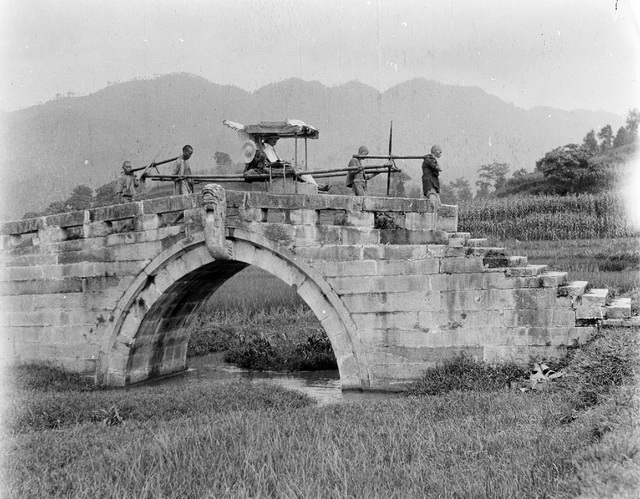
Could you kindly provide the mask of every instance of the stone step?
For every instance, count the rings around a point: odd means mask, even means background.
[[[527,267],[527,256],[488,256],[483,259],[483,263],[485,267],[490,268],[515,267]]]
[[[447,237],[450,238],[458,238],[467,239],[471,238],[471,234],[468,232],[447,232]]]
[[[627,318],[605,319],[601,323],[601,327],[607,328],[622,327],[627,327],[640,328],[640,316],[634,316]]]
[[[476,246],[468,248],[467,254],[471,256],[486,257],[503,257],[508,256],[506,249],[501,247],[474,247]]]
[[[404,245],[427,244],[436,244],[451,245],[451,241],[455,241],[455,239],[448,239],[446,232],[438,230],[410,230],[399,228],[395,229],[380,229],[380,244]],[[462,242],[459,246],[463,246],[463,239]]]
[[[603,307],[603,314],[606,319],[620,319],[631,318],[631,298],[618,298],[613,300],[610,304]]]
[[[588,285],[588,281],[572,281],[567,284],[560,286],[558,290],[558,296],[569,296],[575,298],[583,295]]]
[[[466,239],[465,244],[466,246],[475,247],[479,247],[484,245],[488,242],[486,238],[469,238],[471,239]]]
[[[521,267],[509,267],[505,268],[506,274],[509,277],[524,277],[539,276],[545,272],[548,266],[546,265],[529,265]]]
[[[580,302],[582,306],[599,306],[603,307],[607,304],[607,300],[609,296],[609,289],[593,289],[583,294],[580,298]]]
[[[540,275],[541,283],[542,287],[558,287],[565,286],[568,281],[568,272],[548,271]]]

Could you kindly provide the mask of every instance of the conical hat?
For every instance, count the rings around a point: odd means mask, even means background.
[[[246,140],[242,145],[242,155],[245,163],[250,163],[254,159],[257,148],[255,142],[251,140]]]

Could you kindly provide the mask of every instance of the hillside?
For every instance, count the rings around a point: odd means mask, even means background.
[[[136,166],[177,155],[184,144],[189,143],[195,148],[192,164],[197,171],[213,168],[215,151],[227,151],[235,161],[241,159],[237,134],[221,124],[224,119],[245,123],[298,118],[320,129],[320,139],[308,143],[310,169],[344,166],[360,144],[367,144],[372,153],[385,153],[388,147],[389,124],[393,120],[393,151],[397,154],[425,154],[434,142],[443,145],[443,180],[448,183],[461,175],[475,182],[477,166],[494,161],[510,163],[513,171],[522,168],[532,171],[536,161],[553,148],[571,142],[580,142],[589,130],[609,123],[615,130],[624,123],[624,118],[610,113],[578,110],[569,112],[546,108],[524,110],[490,95],[478,88],[446,85],[423,79],[415,79],[396,86],[383,93],[356,81],[332,88],[313,82],[291,79],[268,85],[251,94],[233,86],[222,86],[189,74],[173,74],[150,80],[137,80],[113,85],[88,96],[62,98],[25,109],[0,115],[5,140],[0,145],[4,160],[3,218],[19,218],[27,211],[41,211],[52,201],[65,199],[76,185],[83,184],[96,188],[114,179],[118,174],[123,161],[128,158]],[[416,184],[420,175],[420,161],[412,161],[402,166]],[[293,141],[280,141],[277,149],[284,158],[293,158]]]

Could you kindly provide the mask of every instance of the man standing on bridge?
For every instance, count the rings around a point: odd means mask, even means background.
[[[188,161],[193,153],[193,148],[189,145],[184,145],[182,156],[176,160],[172,173],[172,175],[177,175],[179,178],[174,179],[174,189],[173,194],[175,195],[190,194],[194,192],[194,186],[193,179],[189,178],[191,174],[190,166]]]
[[[350,187],[353,189],[353,193],[357,196],[365,196],[367,189],[367,182],[368,178],[363,166],[361,158],[352,158],[347,166],[350,168],[356,167],[358,169],[349,171],[347,175],[346,187]],[[369,151],[367,147],[363,145],[358,149],[358,155],[368,155]]]
[[[139,185],[139,181],[134,174],[132,170],[132,166],[130,161],[124,161],[123,166],[122,165],[123,171],[117,182],[116,191],[119,203],[126,203],[133,202],[136,193],[136,189]]]
[[[437,214],[441,204],[439,195],[440,191],[439,175],[442,170],[438,163],[438,159],[442,153],[442,148],[438,145],[433,145],[431,149],[431,154],[427,154],[424,158],[422,166],[422,173],[423,195],[430,201],[437,219]]]

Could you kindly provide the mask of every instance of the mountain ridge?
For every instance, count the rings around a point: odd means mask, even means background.
[[[373,154],[388,151],[389,127],[393,121],[394,154],[424,155],[435,142],[443,147],[443,181],[449,182],[461,176],[475,182],[478,166],[495,161],[510,163],[512,172],[522,168],[532,171],[536,161],[551,149],[572,142],[580,142],[589,130],[609,123],[615,130],[624,123],[624,118],[610,113],[584,110],[566,111],[541,106],[526,110],[505,102],[477,87],[448,85],[423,78],[408,80],[381,92],[356,80],[330,88],[319,82],[290,78],[249,92],[233,85],[220,85],[188,73],[175,73],[148,80],[138,79],[110,85],[97,92],[84,96],[66,96],[37,106],[0,114],[0,120],[4,131],[2,145],[5,173],[2,213],[4,218],[19,218],[26,211],[41,211],[52,201],[65,199],[76,185],[85,184],[94,189],[116,178],[125,159],[137,166],[177,155],[183,144],[194,146],[193,167],[201,171],[213,168],[215,151],[227,152],[236,162],[240,160],[240,141],[235,133],[221,124],[224,118],[246,124],[297,118],[320,129],[320,140],[309,142],[309,164],[311,169],[345,166],[360,145],[366,144]],[[411,185],[418,185],[420,174],[420,161],[399,164],[412,178]],[[280,141],[277,148],[283,158],[293,158],[292,141]]]

